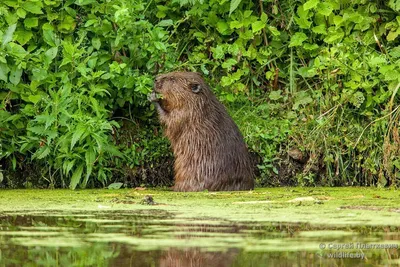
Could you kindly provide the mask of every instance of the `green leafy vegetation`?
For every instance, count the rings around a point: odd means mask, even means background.
[[[0,2],[0,185],[11,187],[65,187],[106,186],[117,181],[130,185],[168,185],[171,181],[171,154],[167,140],[163,137],[153,108],[147,100],[147,95],[152,89],[155,74],[175,70],[200,71],[238,124],[251,150],[258,158],[258,182],[262,185],[289,184],[314,185],[397,185],[400,177],[398,118],[400,114],[397,94],[400,86],[400,1],[330,0],[286,1],[215,1],[185,0],[163,1],[122,0],[112,1],[70,0],[64,1],[9,0]]]

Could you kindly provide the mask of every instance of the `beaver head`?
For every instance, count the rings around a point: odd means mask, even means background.
[[[158,75],[155,80],[154,91],[162,96],[159,101],[163,109],[168,112],[173,110],[189,109],[204,101],[200,100],[209,94],[210,90],[199,73],[189,72],[173,72],[165,74]]]

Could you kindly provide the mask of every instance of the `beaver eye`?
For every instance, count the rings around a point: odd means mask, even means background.
[[[199,93],[201,89],[201,85],[199,84],[191,84],[191,89],[193,93]]]

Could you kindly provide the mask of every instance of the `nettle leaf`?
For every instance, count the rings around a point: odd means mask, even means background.
[[[278,100],[282,98],[282,94],[281,96],[282,90],[275,90],[277,91],[272,91],[269,95],[270,100]]]
[[[31,18],[27,18],[24,20],[24,24],[26,28],[33,28],[38,26],[38,19],[37,17],[33,17]]]
[[[325,24],[321,24],[317,26],[312,28],[312,31],[316,33],[326,35],[327,33],[326,29],[326,25]]]
[[[392,56],[394,58],[400,58],[400,46],[398,46],[393,48],[392,48],[390,52],[389,51],[390,56]]]
[[[27,130],[32,132],[36,134],[37,135],[41,136],[44,135],[45,131],[46,131],[44,125],[42,125],[38,126],[28,127]]]
[[[390,31],[388,35],[387,36],[387,40],[389,41],[393,41],[398,37],[399,33],[399,31]]]
[[[301,46],[304,41],[308,39],[307,35],[305,33],[301,32],[296,32],[291,38],[290,42],[289,47],[300,46]]]
[[[316,44],[313,44],[305,43],[303,46],[304,49],[307,50],[314,50],[320,47]]]
[[[252,31],[253,33],[257,32],[261,30],[266,26],[265,22],[259,21],[255,21],[257,22],[253,22],[252,25]]]
[[[44,6],[43,5],[41,1],[34,2],[26,1],[22,4],[22,8],[31,13],[36,14],[43,14],[42,10],[40,9]]]
[[[70,189],[74,190],[80,181],[81,180],[84,167],[84,164],[80,164],[77,168],[73,173],[72,178],[71,176]]]
[[[318,5],[320,1],[318,0],[310,0],[306,2],[303,6],[304,10],[308,10],[314,8]]]
[[[330,27],[328,30],[328,34],[324,41],[325,42],[329,44],[333,43],[338,42],[344,37],[344,33],[342,29],[341,28],[337,29],[334,27]]]
[[[20,8],[18,8],[16,12],[17,16],[21,18],[25,18],[26,16],[26,11],[24,9]]]
[[[222,46],[220,45],[216,45],[218,46],[214,48],[211,48],[211,50],[213,54],[213,58],[216,59],[220,59],[224,58],[225,54]]]
[[[377,66],[382,64],[386,64],[386,59],[380,56],[376,56],[375,58],[375,56],[371,58],[368,63],[369,63],[370,66]]]
[[[217,23],[217,30],[222,34],[228,33],[226,32],[229,30],[229,26],[226,22],[222,21],[221,21]]]
[[[29,42],[29,40],[33,37],[33,33],[30,31],[20,30],[15,32],[15,39],[20,45],[24,45]]]
[[[33,156],[33,158],[42,159],[46,157],[50,154],[51,150],[49,146],[44,146],[42,147],[37,151],[36,152]]]
[[[28,97],[29,101],[30,101],[35,104],[39,102],[42,98],[42,95],[31,95]]]
[[[297,110],[298,109],[300,105],[304,107],[305,106],[313,102],[313,100],[309,95],[308,93],[304,91],[299,91],[301,92],[297,93],[294,106],[293,105],[293,109]]]
[[[74,30],[76,26],[76,22],[75,19],[70,16],[65,16],[61,23],[59,24],[57,28],[60,32],[64,33],[68,33]]]
[[[400,11],[400,1],[396,0],[390,0],[388,4],[390,8],[391,6],[391,8],[396,11]]]
[[[271,32],[273,36],[280,36],[281,33],[279,31],[276,27],[272,26],[268,26],[269,31]]]
[[[14,32],[16,28],[17,24],[14,24],[10,25],[7,29],[6,33],[3,35],[3,39],[2,44],[4,46],[12,40]]]
[[[333,8],[332,4],[328,2],[321,2],[323,3],[319,3],[317,8],[316,10],[318,11],[316,12],[325,16],[330,16],[328,15],[332,14]]]
[[[223,64],[222,62],[222,68],[229,69],[234,65],[238,63],[236,59],[231,58],[227,59]]]
[[[231,0],[230,7],[229,15],[231,15],[238,7],[242,0]]]

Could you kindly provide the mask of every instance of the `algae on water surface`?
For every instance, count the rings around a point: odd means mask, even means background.
[[[316,261],[329,265],[338,264],[364,265],[370,263],[374,265],[394,263],[398,259],[399,231],[400,225],[399,192],[392,189],[348,188],[268,188],[245,192],[215,192],[181,193],[159,190],[76,190],[0,190],[0,266],[5,266],[9,263],[18,261],[35,266],[35,259],[42,259],[41,265],[50,265],[61,262],[79,266],[124,264],[129,266],[129,259],[133,259],[142,266],[167,266],[195,261],[203,266],[213,262],[221,262],[220,266],[264,266],[266,262],[271,263],[290,265],[300,259],[304,266]],[[366,249],[362,244],[382,244],[386,249]],[[152,195],[152,202],[143,201],[148,195]],[[345,247],[340,248],[340,244],[352,244]]]

